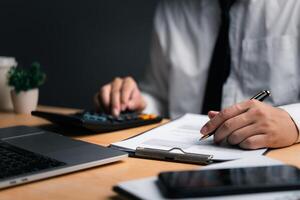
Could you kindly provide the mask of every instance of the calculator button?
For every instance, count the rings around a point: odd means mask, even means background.
[[[110,121],[114,121],[115,117],[111,115],[107,115],[107,119],[112,120]]]
[[[83,119],[87,120],[96,121],[103,121],[101,122],[106,121],[106,118],[101,116],[93,115],[89,113],[85,113],[83,116]]]
[[[105,117],[101,116],[97,116],[96,119],[97,117],[97,121],[102,121],[103,122],[107,120]]]
[[[139,118],[143,120],[148,120],[155,119],[157,116],[153,114],[141,114],[140,113]]]
[[[129,121],[133,119],[134,119],[132,115],[126,114],[123,116],[124,120]]]
[[[115,121],[121,122],[125,121],[125,118],[123,116],[119,116],[115,118]]]

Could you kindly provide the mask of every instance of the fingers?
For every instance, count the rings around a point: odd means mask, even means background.
[[[243,141],[250,137],[258,134],[262,134],[263,133],[261,129],[260,127],[259,129],[259,125],[255,124],[250,124],[250,125],[243,127],[232,132],[227,138],[227,142],[232,145],[237,145],[241,143]]]
[[[110,101],[111,85],[109,84],[105,85],[101,88],[101,89],[99,94],[98,97],[100,100],[99,105],[103,105],[104,108],[108,109],[110,106]]]
[[[201,132],[204,135],[206,135],[212,132],[227,120],[247,111],[255,102],[257,100],[247,100],[249,101],[242,102],[238,104],[236,104],[219,112],[219,113],[202,127]]]
[[[220,113],[217,111],[210,111],[208,112],[208,116],[211,120],[213,118],[218,114]]]
[[[110,95],[111,101],[111,113],[116,116],[118,116],[121,110],[121,105],[120,100],[122,84],[123,80],[119,78],[115,78],[111,85],[111,91]]]
[[[298,134],[298,130],[293,121],[287,112],[255,100],[249,100],[223,110],[217,114],[213,112],[209,112],[210,121],[201,129],[202,133],[207,134],[215,130],[214,137],[216,144],[225,141],[232,145],[238,145],[242,148],[247,149],[256,149],[268,147],[276,148],[279,147],[283,147],[291,145],[297,140]]]
[[[135,110],[142,110],[145,108],[146,104],[142,96],[134,79],[130,77],[124,78],[115,78],[111,83],[104,85],[101,89],[98,94],[95,95],[94,100],[97,107],[102,106],[104,107],[106,111],[110,112],[117,117],[121,111],[125,111],[126,109]]]
[[[130,96],[130,100],[128,104],[128,108],[131,110],[135,110],[139,111],[143,110],[146,106],[146,104],[142,97],[142,96],[139,90],[136,88],[132,93],[131,98]]]
[[[264,148],[268,146],[268,139],[267,135],[263,134],[257,134],[259,135],[254,135],[246,139],[239,144],[240,147],[244,149],[255,149]]]
[[[122,88],[121,93],[121,110],[123,111],[127,108],[129,107],[129,102],[132,98],[133,94],[137,88],[137,86],[135,82],[131,77],[128,77],[124,79]]]
[[[238,133],[233,133],[236,131],[253,123],[254,121],[253,117],[252,117],[251,113],[247,112],[245,112],[241,114],[227,120],[218,128],[217,129],[214,135],[214,140],[216,143],[220,143],[221,142],[225,139],[232,134],[236,134]]]

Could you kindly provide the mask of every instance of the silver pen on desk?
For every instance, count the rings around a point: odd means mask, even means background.
[[[255,99],[261,101],[262,101],[267,98],[267,97],[271,95],[270,91],[266,90],[262,90],[264,91],[261,91],[255,95],[251,98],[249,99]],[[210,133],[201,137],[200,140],[200,141],[205,139],[211,136],[216,132],[214,131]]]

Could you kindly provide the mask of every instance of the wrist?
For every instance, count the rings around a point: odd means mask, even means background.
[[[289,115],[290,118],[296,130],[297,134],[296,141],[293,143],[296,144],[300,142],[300,137],[299,128],[297,124],[291,116]]]
[[[300,132],[299,134],[300,126],[300,113],[299,111],[300,107],[300,103],[295,103],[297,104],[282,105],[284,106],[277,107],[287,112],[289,116],[296,128],[297,132],[298,136],[297,134],[297,140],[293,143],[300,143]]]

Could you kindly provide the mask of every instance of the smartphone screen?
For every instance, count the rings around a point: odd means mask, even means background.
[[[173,198],[212,196],[232,194],[263,192],[285,190],[289,190],[300,189],[300,170],[296,167],[281,165],[276,166],[258,167],[223,169],[212,170],[190,171],[168,172],[159,173],[159,179],[158,183],[166,197]]]

